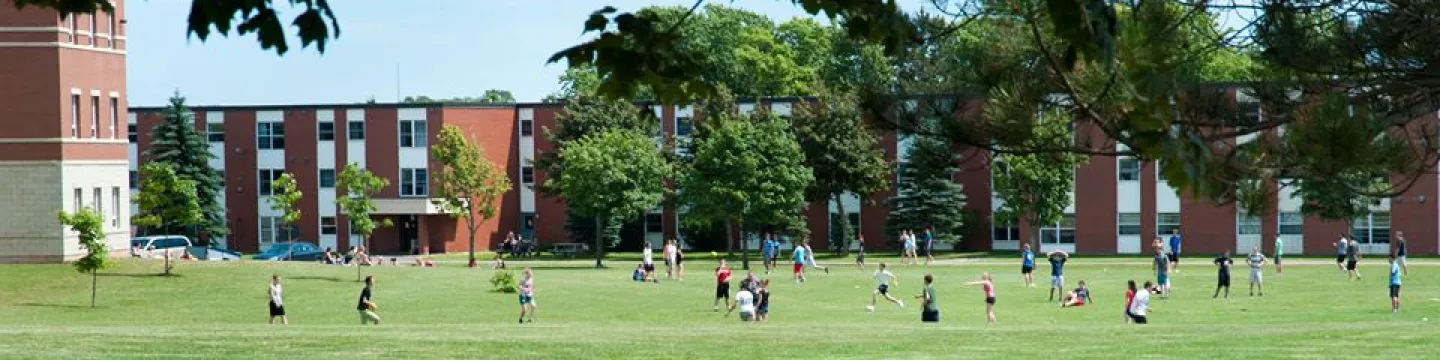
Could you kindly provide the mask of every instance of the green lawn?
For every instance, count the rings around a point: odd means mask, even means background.
[[[1406,309],[1399,315],[1390,314],[1382,261],[1371,260],[1362,265],[1365,281],[1349,282],[1330,264],[1292,265],[1281,278],[1268,269],[1266,297],[1246,297],[1244,269],[1237,267],[1231,300],[1211,300],[1215,270],[1196,259],[1183,265],[1173,299],[1153,301],[1152,324],[1142,327],[1122,323],[1123,280],[1153,277],[1138,257],[1091,261],[1081,258],[1067,268],[1067,281],[1088,280],[1097,297],[1097,306],[1061,310],[1047,300],[1048,265],[1037,270],[1037,289],[1021,287],[1017,263],[995,259],[931,267],[894,267],[909,309],[882,304],[868,314],[872,270],[840,265],[800,286],[789,281],[788,270],[772,276],[771,323],[747,324],[711,311],[713,263],[690,262],[689,279],[641,285],[627,281],[634,262],[615,262],[610,270],[586,269],[587,261],[537,263],[537,297],[541,311],[538,323],[516,325],[516,296],[488,292],[492,271],[450,266],[435,268],[391,267],[363,268],[378,278],[374,300],[380,304],[384,325],[362,328],[354,309],[359,289],[355,269],[321,265],[258,262],[180,265],[177,277],[159,277],[160,262],[125,260],[99,277],[99,309],[88,308],[89,278],[61,265],[0,265],[0,358],[348,358],[378,356],[389,358],[789,358],[968,358],[998,356],[1034,358],[1063,354],[1068,358],[1176,357],[1195,358],[1422,358],[1440,334],[1440,277],[1434,260],[1414,260],[1405,290]],[[913,296],[927,271],[936,274],[943,324],[921,325]],[[266,326],[266,283],[271,273],[283,275],[292,326]],[[998,283],[998,325],[985,326],[982,291],[961,286],[984,271],[992,271]]]

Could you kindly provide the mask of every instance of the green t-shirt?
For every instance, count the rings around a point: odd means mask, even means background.
[[[1275,241],[1275,256],[1278,257],[1283,255],[1283,240],[1277,237]]]
[[[938,311],[938,307],[936,297],[936,292],[934,286],[928,286],[924,289],[926,297],[930,300],[925,304],[924,309],[926,311]]]

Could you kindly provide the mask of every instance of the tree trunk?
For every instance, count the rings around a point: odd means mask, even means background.
[[[734,251],[734,245],[735,241],[733,233],[733,218],[727,217],[724,223],[726,234],[725,238],[727,243],[726,246],[727,253],[726,254],[726,258],[732,258]]]
[[[171,260],[171,253],[169,248],[163,250],[164,254],[163,256],[164,260],[164,270],[163,275],[167,276],[171,275],[171,267],[172,269]]]
[[[595,253],[595,261],[596,259],[595,267],[598,269],[604,268],[602,260],[604,255],[604,234],[605,229],[604,218],[603,216],[597,215],[595,218],[595,242],[596,246]]]
[[[469,229],[469,259],[468,266],[471,268],[475,268],[477,264],[475,252],[476,242],[476,234],[477,226],[472,214],[466,217],[467,222],[467,226]]]
[[[362,235],[360,242],[368,249],[369,247],[368,236]],[[359,264],[354,264],[356,268],[357,272],[357,281],[362,281],[362,275],[361,270]]]
[[[92,274],[92,289],[91,304],[92,308],[96,307],[96,296],[97,280],[97,276],[96,271],[92,270],[90,273]]]
[[[741,230],[739,233],[742,257],[742,262],[744,270],[749,270],[748,243],[744,237],[743,220],[738,224],[741,226]]]
[[[834,195],[834,200],[836,203],[837,209],[840,215],[840,240],[838,243],[839,249],[835,252],[843,255],[847,253],[851,237],[849,219],[842,197],[843,193]]]
[[[1022,222],[1024,222],[1029,235],[1027,241],[1031,244],[1032,249],[1036,249],[1035,253],[1046,253],[1049,251],[1042,248],[1040,238],[1041,240],[1040,226],[1036,220],[1035,222],[1033,217],[1022,217]]]

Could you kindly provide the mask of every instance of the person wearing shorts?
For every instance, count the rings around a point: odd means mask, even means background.
[[[1283,241],[1283,239],[1277,236],[1274,242],[1274,251],[1273,262],[1276,269],[1277,277],[1282,271]]]
[[[1401,303],[1400,296],[1402,281],[1401,277],[1403,269],[1397,261],[1397,257],[1391,256],[1390,261],[1391,267],[1390,272],[1389,293],[1392,304],[1392,313],[1399,313]]]
[[[760,283],[760,287],[755,295],[757,299],[756,316],[756,322],[764,322],[768,320],[768,311],[770,292],[768,291],[769,279],[763,279]]]
[[[933,264],[933,253],[934,237],[932,233],[932,229],[930,227],[926,227],[923,237],[923,244],[925,253],[927,258],[926,263],[927,266]]]
[[[798,283],[802,283],[806,281],[804,270],[807,257],[806,255],[808,247],[801,245],[796,245],[792,251],[793,260],[792,273],[793,271],[794,280]]]
[[[282,291],[281,280],[278,275],[272,275],[272,281],[269,287],[269,294],[270,298],[269,307],[269,323],[272,325],[277,317],[281,319],[282,324],[288,325],[288,318],[284,309]]]
[[[721,258],[719,266],[715,269],[716,280],[717,280],[714,306],[714,310],[718,312],[718,305],[723,298],[728,303],[730,299],[729,290],[730,292],[730,285],[731,271],[728,267],[725,260]]]
[[[522,279],[518,282],[520,311],[519,323],[523,323],[527,322],[526,315],[529,315],[528,322],[533,323],[535,319],[537,307],[534,295],[534,277],[533,272],[528,266],[522,270]]]
[[[754,321],[756,316],[755,295],[750,291],[746,289],[740,289],[735,296],[735,300],[728,308],[727,315],[738,308],[740,311],[740,316],[741,321]]]
[[[1337,250],[1337,254],[1336,259],[1337,267],[1341,273],[1346,272],[1345,267],[1345,261],[1347,257],[1347,253],[1348,243],[1347,238],[1343,235],[1341,235],[1338,241],[1334,244]]]
[[[1351,279],[1357,280],[1361,280],[1361,275],[1358,270],[1358,262],[1362,257],[1360,253],[1359,245],[1358,241],[1352,240],[1348,242],[1346,264],[1346,269],[1348,272]]]
[[[1144,285],[1143,291],[1137,291],[1130,305],[1130,317],[1135,324],[1148,324],[1147,315],[1150,309],[1148,308],[1151,293],[1155,291],[1153,284],[1147,281]]]
[[[1391,243],[1392,249],[1392,255],[1395,257],[1394,262],[1400,266],[1402,271],[1402,275],[1408,277],[1408,265],[1407,261],[1408,249],[1407,242],[1402,231],[1395,231],[1395,237],[1396,241]]]
[[[1088,303],[1093,303],[1093,299],[1091,297],[1085,281],[1082,280],[1078,282],[1078,287],[1063,298],[1061,304],[1061,308],[1070,307],[1078,307],[1086,305]]]
[[[1052,269],[1052,277],[1050,293],[1050,298],[1046,301],[1055,301],[1056,292],[1059,291],[1063,296],[1063,287],[1064,281],[1063,272],[1063,268],[1069,257],[1068,253],[1056,250],[1046,255]]]
[[[365,279],[365,286],[361,292],[357,308],[359,314],[362,321],[362,325],[368,324],[372,322],[378,326],[380,318],[375,312],[376,306],[371,299],[374,282],[373,276],[367,276]]]
[[[653,252],[652,247],[647,241],[642,251],[642,263],[647,275],[647,280],[658,280],[658,278],[655,274],[655,267],[653,261]]]
[[[882,296],[888,300],[904,309],[904,302],[892,296],[888,293],[890,285],[896,278],[892,273],[888,271],[885,263],[880,263],[879,268],[874,275],[877,286],[876,290],[872,292],[872,302],[868,310],[872,311],[879,297]]]
[[[1032,275],[1034,268],[1034,254],[1027,242],[1026,244],[1022,245],[1022,265],[1021,272],[1027,287],[1034,287]]]
[[[981,286],[986,298],[985,298],[987,318],[989,324],[995,324],[996,320],[994,312],[994,308],[996,301],[995,291],[991,276],[988,272],[984,272],[981,276],[979,281],[966,283],[965,285],[977,285]]]
[[[1177,228],[1172,229],[1172,235],[1169,240],[1170,250],[1168,257],[1170,267],[1171,267],[1169,272],[1178,273],[1178,264],[1181,252],[1182,244],[1182,240],[1179,229]],[[1165,284],[1156,284],[1161,286],[1165,286]]]
[[[1263,286],[1262,269],[1266,260],[1258,245],[1253,247],[1251,254],[1247,258],[1247,263],[1250,267],[1250,295],[1255,296],[1257,287],[1259,290],[1259,295],[1263,297]]]
[[[1159,291],[1162,297],[1168,297],[1169,280],[1168,265],[1170,264],[1167,256],[1158,249],[1157,250],[1152,267],[1156,272],[1156,281],[1155,286]]]
[[[674,247],[675,262],[676,270],[676,279],[683,281],[684,279],[684,267],[683,263],[684,257],[684,252],[681,248],[677,240],[671,240]]]
[[[1127,323],[1132,322],[1133,316],[1130,309],[1132,305],[1138,289],[1134,280],[1127,280],[1127,290],[1125,296],[1126,300],[1124,304],[1124,318]]]
[[[1212,299],[1218,298],[1220,294],[1221,288],[1224,288],[1225,296],[1228,299],[1231,284],[1230,273],[1230,268],[1233,264],[1233,260],[1231,259],[1229,250],[1226,250],[1222,256],[1216,258],[1213,262],[1218,268],[1218,280],[1215,293],[1212,297]]]

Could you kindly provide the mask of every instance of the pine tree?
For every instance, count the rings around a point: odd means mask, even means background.
[[[225,210],[218,200],[223,191],[223,178],[219,170],[211,167],[209,161],[216,156],[210,152],[209,143],[204,135],[197,130],[193,114],[185,104],[185,98],[177,91],[170,99],[170,105],[165,111],[165,119],[152,130],[153,141],[150,148],[145,152],[145,161],[168,164],[175,170],[177,178],[194,182],[203,219],[197,226],[187,228],[181,231],[191,239],[200,239],[199,235],[204,234],[211,238],[228,235]]]
[[[927,136],[915,136],[910,145],[907,164],[900,170],[899,193],[887,201],[890,212],[886,220],[887,238],[895,242],[901,230],[914,230],[917,234],[927,227],[932,227],[936,242],[958,243],[962,237],[964,228],[963,217],[967,198],[963,191],[963,185],[953,181],[953,174],[958,170],[954,153],[950,143],[940,138]]]

